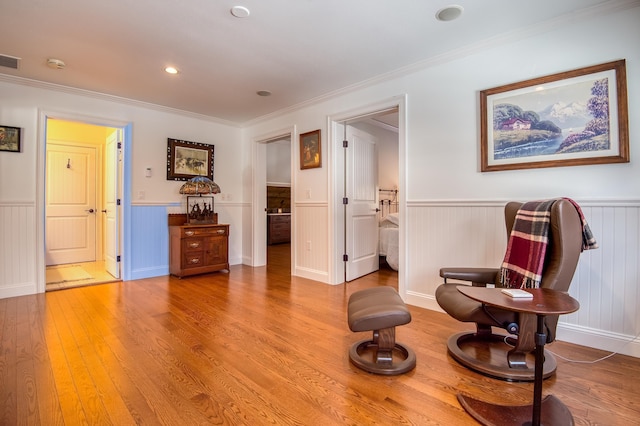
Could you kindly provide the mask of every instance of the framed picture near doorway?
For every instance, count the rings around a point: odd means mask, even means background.
[[[11,152],[20,152],[21,133],[21,129],[17,127],[5,126],[0,125],[0,151]]]
[[[214,146],[206,144],[175,139],[168,138],[167,147],[167,180],[172,180],[185,181],[198,176],[205,176],[213,181],[214,163]]]
[[[301,170],[321,167],[321,132],[319,129],[311,132],[304,133],[300,135],[300,166]]]

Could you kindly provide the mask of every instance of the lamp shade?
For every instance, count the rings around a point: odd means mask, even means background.
[[[216,194],[221,192],[220,187],[214,182],[208,178],[204,176],[197,176],[184,183],[181,187],[179,191],[180,194],[193,195],[212,194]]]

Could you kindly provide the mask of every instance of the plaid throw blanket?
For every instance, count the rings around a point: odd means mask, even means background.
[[[517,288],[539,288],[548,242],[548,234],[550,222],[551,208],[557,199],[552,200],[536,201],[526,203],[518,210],[509,239],[506,253],[501,269],[501,281],[504,287]],[[594,249],[598,246],[579,206],[575,201],[565,198],[573,204],[579,214],[582,224],[583,241],[582,250]]]
[[[565,197],[564,199],[572,203],[572,204],[576,209],[579,215],[581,221],[582,227],[582,239],[583,241],[582,250],[598,249],[598,245],[580,207],[574,200]]]

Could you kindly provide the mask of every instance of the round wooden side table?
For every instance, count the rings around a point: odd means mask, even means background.
[[[529,299],[513,298],[501,292],[499,288],[474,287],[460,285],[457,289],[464,295],[484,304],[515,312],[527,314],[535,314],[537,318],[537,324],[535,336],[535,363],[533,403],[529,405],[515,406],[492,404],[459,394],[458,399],[465,410],[473,417],[484,425],[494,425],[517,424],[538,426],[542,424],[551,425],[574,425],[573,418],[569,410],[556,396],[549,395],[542,400],[544,352],[544,347],[547,337],[545,331],[544,318],[548,315],[559,315],[571,313],[579,309],[579,302],[566,293],[544,288],[525,290],[532,294],[533,298]]]

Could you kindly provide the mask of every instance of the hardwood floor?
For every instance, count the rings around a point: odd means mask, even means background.
[[[367,333],[350,333],[346,320],[347,300],[354,291],[373,286],[397,286],[397,273],[385,269],[346,285],[332,286],[289,276],[290,263],[277,255],[288,246],[271,246],[268,267],[254,268],[234,265],[229,273],[216,273],[182,279],[164,277],[91,286],[0,300],[0,425],[30,424],[57,425],[197,424],[298,425],[375,424],[454,425],[476,424],[459,405],[455,396],[460,392],[488,401],[519,404],[531,401],[532,383],[510,383],[481,376],[461,366],[447,356],[445,343],[450,334],[469,327],[443,314],[410,306],[413,322],[397,329],[397,339],[413,348],[417,357],[417,369],[401,376],[387,377],[368,374],[349,364],[348,347]],[[637,425],[640,413],[640,359],[617,355],[593,365],[571,363],[558,359],[558,375],[545,381],[544,394],[554,393],[571,409],[577,425]],[[570,358],[597,359],[606,353],[557,341],[547,348]]]

